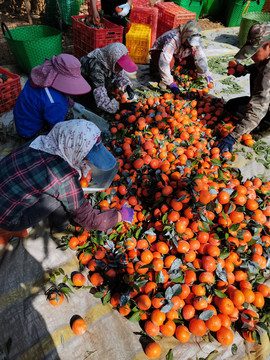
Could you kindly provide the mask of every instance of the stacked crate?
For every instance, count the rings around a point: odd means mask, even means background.
[[[154,6],[159,9],[157,10],[159,11],[158,16],[158,23],[159,25],[157,31],[157,37],[159,37],[164,33],[172,29],[177,27],[181,24],[185,24],[187,21],[192,20],[196,21],[196,13],[191,12],[179,6],[173,2],[167,2],[165,3],[156,3]]]
[[[130,29],[126,36],[126,46],[129,52],[129,56],[135,63],[140,64],[145,64],[148,62],[150,46],[151,42],[151,29],[148,25],[138,24],[132,24]]]
[[[101,48],[111,43],[118,42],[122,43],[123,37],[123,27],[115,24],[103,18],[103,24],[104,28],[99,28],[99,29],[87,26],[84,22],[88,15],[84,15],[80,16],[73,16],[72,19],[73,34],[74,48],[74,54],[78,59],[85,55],[97,48]]]
[[[151,40],[150,45],[151,47],[156,39],[157,33],[158,13],[158,8],[146,7],[140,7],[134,6],[132,10],[131,9],[130,19],[130,23],[133,24],[141,24],[149,26],[151,30]]]

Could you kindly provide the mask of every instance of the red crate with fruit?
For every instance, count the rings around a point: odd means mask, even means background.
[[[103,18],[99,24],[93,24],[92,21],[91,16],[87,15],[83,15],[81,16],[72,16],[73,37],[74,43],[74,55],[79,58],[87,54],[97,48],[101,48],[111,43],[118,42],[122,43],[123,37],[123,27],[115,24]]]
[[[1,67],[0,68],[0,114],[6,112],[10,110],[14,107],[16,100],[21,90],[20,77],[19,75],[15,74],[12,73],[5,69]]]

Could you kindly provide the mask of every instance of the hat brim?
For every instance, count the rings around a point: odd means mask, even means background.
[[[125,55],[124,55],[117,61],[118,65],[119,65],[127,72],[132,73],[136,71],[137,71],[138,67],[130,58],[127,54]]]
[[[80,95],[85,94],[91,91],[91,87],[90,86],[87,82],[82,76],[76,77],[69,77],[59,74],[58,74],[55,79],[52,85],[51,86],[52,88],[66,94],[71,95]]]
[[[189,46],[196,47],[200,47],[201,45],[201,37],[199,36],[190,36],[192,37],[188,38],[188,43],[191,45]]]
[[[117,161],[116,159],[105,146],[101,143],[100,143],[91,150],[86,157],[94,166],[101,170],[105,171],[113,169],[115,166]]]
[[[248,43],[245,43],[239,51],[234,57],[237,59],[241,60],[248,59],[254,55],[260,47],[261,46],[257,47],[252,46]]]

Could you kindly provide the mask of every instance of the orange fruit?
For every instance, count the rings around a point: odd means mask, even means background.
[[[159,344],[155,342],[150,342],[152,343],[147,344],[145,348],[145,353],[150,359],[154,359],[160,356],[161,354],[161,348]]]
[[[86,329],[87,328],[86,323],[82,318],[79,318],[75,320],[72,324],[72,331],[77,335],[81,335],[85,333]]]

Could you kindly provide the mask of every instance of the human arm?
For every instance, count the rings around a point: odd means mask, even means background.
[[[91,2],[92,12],[93,20],[92,18],[93,22],[93,23],[97,22],[98,18],[99,20],[100,18],[97,8],[97,0],[90,0]]]
[[[97,107],[108,112],[113,114],[117,112],[119,109],[119,102],[115,99],[110,99],[107,93],[107,89],[104,87],[100,87],[96,89],[94,89],[93,94]]]
[[[174,37],[168,37],[168,38],[164,43],[164,45],[160,54],[159,63],[158,62],[160,76],[161,78],[161,82],[168,86],[170,86],[170,84],[174,82],[173,76],[171,75],[171,71],[170,64],[173,57],[173,56],[179,52],[180,44],[180,38],[177,32],[176,34],[175,32]]]
[[[270,98],[270,61],[268,61],[267,65],[257,71],[252,91],[251,98],[249,102],[247,111],[240,122],[231,134],[236,140],[245,134],[249,133],[258,126],[261,121],[265,116],[269,110]]]
[[[208,67],[208,65],[206,56],[202,48],[201,47],[197,47],[194,52],[194,61],[196,69],[197,77],[199,78],[201,77],[207,80],[208,80],[207,77],[211,76]]]
[[[122,220],[121,214],[116,209],[104,210],[94,209],[86,198],[84,202],[78,209],[71,213],[73,220],[77,223],[83,227],[87,229],[91,229],[101,231],[107,230],[114,227],[116,224]]]
[[[133,85],[129,78],[124,70],[121,70],[120,72],[116,74],[115,79],[117,87],[118,88],[122,91],[124,92],[125,91],[127,86],[128,86],[132,87]]]

